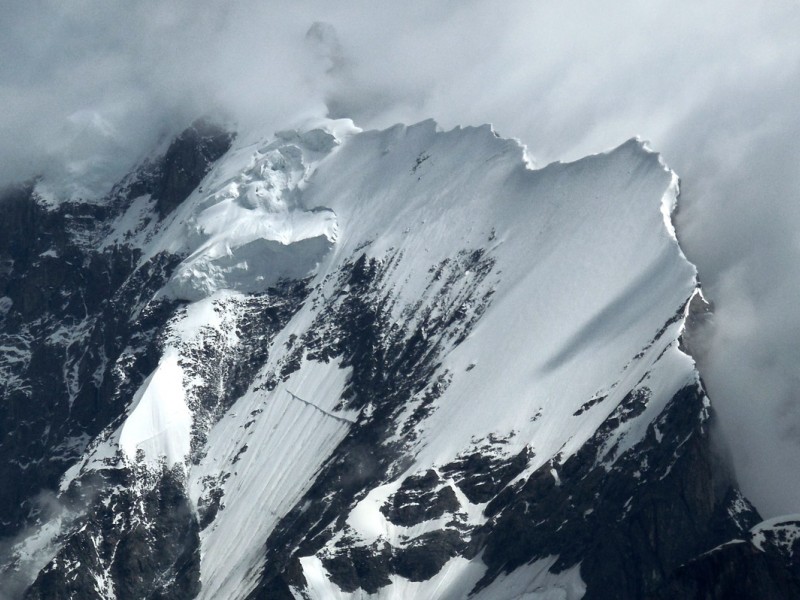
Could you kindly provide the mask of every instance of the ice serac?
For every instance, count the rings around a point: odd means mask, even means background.
[[[45,221],[72,241],[58,245],[19,238],[0,250],[14,260],[1,275],[13,283],[22,260],[34,277],[49,278],[57,262],[99,266],[53,288],[44,298],[3,285],[3,368],[15,408],[56,381],[65,388],[58,432],[64,458],[50,460],[50,485],[65,508],[52,518],[3,513],[4,530],[18,536],[0,573],[27,597],[350,599],[660,598],[700,589],[715,597],[715,571],[727,584],[792,591],[796,520],[758,525],[759,517],[712,456],[708,435],[711,407],[688,349],[697,342],[684,330],[702,302],[695,270],[681,252],[670,218],[679,193],[677,176],[639,139],[577,162],[532,169],[519,142],[501,138],[488,126],[441,131],[433,121],[364,133],[345,120],[323,121],[274,135],[241,134],[223,156],[205,153],[209,138],[185,134],[168,153],[122,181],[106,205],[41,207],[31,195],[13,201],[15,222]],[[180,173],[204,156],[196,188],[163,200],[165,172]],[[35,444],[45,425],[41,418],[33,435],[16,443],[36,461],[46,450]],[[717,565],[725,559],[761,570],[745,582]],[[55,298],[89,298],[59,310]]]
[[[333,132],[320,128],[301,133],[294,131],[280,132],[274,141],[264,144],[254,144],[238,149],[207,178],[203,186],[195,192],[160,238],[174,249],[176,240],[181,240],[188,255],[174,272],[165,290],[169,296],[194,302],[210,295],[216,290],[227,289],[252,293],[265,291],[282,279],[301,279],[311,272],[336,239],[336,215],[329,209],[318,207],[306,208],[300,200],[300,191],[317,161],[335,148],[340,142]],[[164,248],[157,243],[155,249]]]

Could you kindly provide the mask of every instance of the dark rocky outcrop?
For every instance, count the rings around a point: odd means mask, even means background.
[[[5,346],[16,349],[0,357],[8,376],[0,389],[0,477],[17,485],[0,487],[0,535],[10,535],[21,526],[32,505],[26,500],[43,489],[51,489],[68,465],[82,453],[87,441],[118,416],[131,387],[138,385],[153,365],[156,332],[169,316],[168,302],[150,302],[151,296],[163,283],[174,260],[164,255],[134,273],[137,255],[128,249],[115,248],[102,253],[87,251],[81,243],[82,235],[91,235],[93,227],[100,229],[113,212],[110,206],[84,205],[68,202],[53,208],[45,208],[30,187],[0,199],[0,209],[14,215],[10,222],[27,229],[4,231],[0,260],[11,266],[0,276],[0,295],[9,299],[10,308],[0,321],[0,336]],[[112,368],[130,342],[141,349],[122,371],[112,372]]]
[[[381,512],[394,524],[404,526],[410,526],[441,517],[447,513],[458,511],[460,505],[452,488],[444,484],[435,471],[430,470],[421,475],[408,477],[404,480],[399,490],[390,498],[388,503],[381,507]]]
[[[586,598],[642,598],[654,592],[674,570],[686,561],[720,542],[713,527],[715,516],[724,508],[725,488],[715,467],[703,423],[703,393],[699,387],[689,387],[677,393],[655,425],[664,436],[659,444],[652,424],[644,439],[608,468],[599,450],[618,425],[613,414],[586,445],[562,464],[549,464],[534,473],[525,483],[493,500],[487,508],[487,513],[496,515],[476,536],[484,547],[483,559],[490,568],[480,587],[489,583],[497,573],[510,571],[534,559],[555,555],[560,557],[554,568],[557,572],[580,562],[582,577],[587,586]]]
[[[164,326],[176,308],[176,302],[154,297],[182,257],[161,254],[139,267],[140,249],[125,245],[100,246],[112,223],[142,193],[154,194],[165,214],[183,201],[230,145],[231,135],[208,123],[198,122],[176,139],[163,157],[145,164],[119,184],[100,202],[67,201],[48,206],[37,196],[35,182],[0,192],[0,344],[6,348],[0,356],[0,481],[14,483],[0,486],[0,539],[39,525],[46,515],[41,498],[50,496],[64,473],[81,456],[90,440],[120,419],[138,387],[157,365]],[[94,490],[75,505],[87,511],[87,533],[69,536],[60,555],[65,561],[74,560],[90,566],[92,551],[103,568],[114,563],[108,575],[120,598],[192,597],[198,586],[198,527],[187,504],[183,484],[170,475],[152,484],[143,502],[148,531],[132,526],[122,531],[114,517],[134,515],[134,496],[116,495],[112,500],[101,490],[125,483],[118,481],[120,473],[102,480],[74,483]],[[64,570],[43,571],[27,597],[93,597],[86,591],[94,588],[87,568],[67,576]],[[264,320],[281,319],[279,308],[275,317],[267,310]],[[107,553],[110,544],[116,549],[113,561]],[[103,548],[95,548],[96,539],[102,539]]]
[[[675,570],[661,590],[652,596],[656,600],[679,598],[690,600],[751,600],[800,598],[800,569],[778,553],[773,551],[761,552],[748,541],[738,540],[727,544],[693,559]]]
[[[208,120],[201,119],[196,121],[173,141],[162,158],[154,164],[147,165],[143,172],[144,176],[138,177],[132,186],[132,193],[136,196],[150,193],[156,200],[156,207],[161,219],[169,214],[187,198],[197,187],[216,161],[229,150],[234,137],[231,133]]]
[[[470,502],[477,504],[488,502],[497,496],[508,484],[512,480],[524,470],[532,457],[528,448],[524,448],[521,452],[510,460],[499,458],[493,451],[497,445],[487,441],[478,452],[474,452],[461,457],[456,461],[447,465],[441,469],[443,475],[451,476]]]
[[[72,535],[53,561],[44,568],[23,597],[27,600],[54,600],[73,597],[102,599],[112,596],[121,600],[148,599],[191,599],[199,592],[199,527],[186,497],[182,471],[164,470],[140,497],[134,486],[101,494],[101,498],[80,521],[77,533]],[[102,574],[102,583],[98,583],[96,574]]]

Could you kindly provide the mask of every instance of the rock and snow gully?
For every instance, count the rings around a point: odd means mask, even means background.
[[[500,138],[488,126],[440,131],[433,121],[363,132],[346,120],[320,122],[271,136],[232,134],[199,121],[100,200],[45,202],[35,183],[6,192],[0,204],[7,217],[0,227],[2,477],[19,483],[0,492],[0,587],[13,598],[423,599],[667,598],[792,597],[800,593],[795,547],[800,537],[796,518],[761,521],[710,449],[712,406],[686,345],[684,325],[704,305],[694,269],[681,252],[670,217],[678,197],[678,178],[639,139],[576,162],[532,168],[518,142]]]

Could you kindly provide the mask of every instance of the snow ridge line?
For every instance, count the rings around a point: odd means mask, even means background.
[[[340,416],[334,414],[325,410],[313,403],[303,399],[288,390],[286,391],[292,398],[305,404],[313,408],[327,416],[336,420],[353,426],[357,422],[353,419],[350,419]]]

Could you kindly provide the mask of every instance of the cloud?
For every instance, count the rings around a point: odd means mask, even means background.
[[[324,112],[320,94],[313,91],[319,66],[301,40],[310,23],[302,11],[269,9],[264,3],[242,2],[228,7],[218,3],[177,0],[168,5],[150,0],[120,4],[93,0],[65,3],[54,0],[42,0],[5,7],[0,48],[4,59],[0,66],[0,136],[0,182],[47,173],[52,180],[64,175],[78,175],[90,179],[88,193],[99,193],[155,147],[163,136],[171,135],[202,113],[226,113],[244,122],[259,118],[279,124],[308,111]]]
[[[800,292],[800,201],[800,119],[795,103],[800,93],[800,6],[795,0],[619,1],[478,0],[299,2],[184,0],[127,2],[37,0],[5,7],[0,32],[0,182],[48,171],[52,178],[80,173],[87,194],[98,193],[167,136],[202,113],[224,114],[245,128],[256,125],[279,128],[305,116],[350,116],[363,127],[380,127],[434,117],[445,127],[492,122],[502,135],[522,138],[538,163],[572,159],[612,147],[635,135],[645,136],[682,178],[683,198],[677,219],[679,236],[718,309],[701,366],[744,488],[765,513],[798,512],[800,487],[786,482],[799,457],[800,403],[796,397],[800,336],[800,312],[793,305]]]

